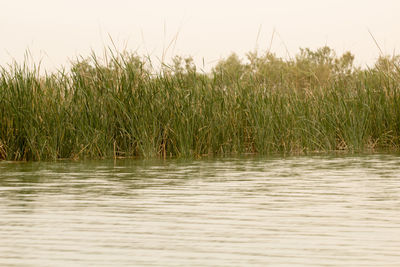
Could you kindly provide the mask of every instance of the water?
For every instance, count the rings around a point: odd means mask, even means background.
[[[41,163],[20,163],[0,162],[0,266],[267,266],[400,266],[400,156],[386,154],[382,155],[290,157],[213,159],[186,161],[173,160],[143,161],[135,160]]]

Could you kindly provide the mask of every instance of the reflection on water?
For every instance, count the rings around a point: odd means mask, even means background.
[[[136,160],[42,163],[18,163],[0,162],[0,266],[179,266],[248,266],[283,265],[400,266],[400,156],[382,155],[289,157],[285,158],[239,158],[186,161],[170,160],[162,161]]]

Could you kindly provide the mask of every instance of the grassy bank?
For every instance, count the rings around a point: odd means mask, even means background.
[[[190,58],[184,59],[177,57],[172,64],[159,71],[152,69],[148,61],[134,54],[122,53],[109,53],[108,57],[101,60],[95,56],[73,63],[71,71],[40,75],[38,68],[15,64],[0,69],[0,159],[15,160],[52,160],[61,158],[148,157],[196,157],[207,154],[217,155],[243,153],[259,153],[263,154],[279,152],[295,153],[338,150],[357,151],[384,149],[393,151],[400,149],[400,78],[399,59],[395,57],[380,57],[374,66],[368,69],[354,68],[353,57],[349,52],[338,56],[330,48],[324,47],[315,51],[304,49],[293,59],[284,60],[270,53],[263,54],[249,53],[246,60],[240,60],[235,54],[220,61],[210,73],[198,72]]]

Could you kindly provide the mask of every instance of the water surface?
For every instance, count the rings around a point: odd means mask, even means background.
[[[22,163],[0,162],[0,266],[263,266],[267,265],[278,266],[400,266],[400,157],[396,155],[381,154],[349,156],[319,156],[186,160],[133,160],[40,163]]]

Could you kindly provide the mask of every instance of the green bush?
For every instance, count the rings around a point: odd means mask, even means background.
[[[380,57],[373,67],[364,70],[353,65],[354,57],[349,51],[339,56],[328,46],[316,50],[302,49],[296,57],[288,60],[282,59],[271,53],[262,54],[248,53],[244,60],[234,54],[216,64],[210,73],[199,73],[191,58],[175,57],[171,65],[164,65],[160,71],[154,70],[148,60],[135,54],[110,52],[102,61],[95,54],[86,59],[81,59],[72,64],[71,70],[39,75],[39,67],[15,64],[0,70],[0,159],[11,160],[53,160],[64,158],[155,157],[200,157],[204,155],[219,155],[245,153],[256,153],[263,154],[280,152],[293,153],[340,150],[359,152],[367,150],[399,150],[400,138],[399,57]]]

